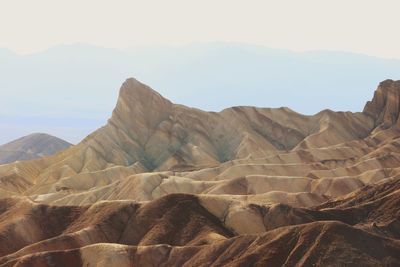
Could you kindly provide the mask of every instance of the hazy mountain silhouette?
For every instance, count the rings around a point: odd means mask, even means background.
[[[10,163],[15,161],[28,160],[34,159],[55,154],[59,151],[67,148],[71,146],[71,144],[63,140],[53,136],[47,134],[41,133],[35,133],[22,137],[3,145],[0,145],[0,164]]]

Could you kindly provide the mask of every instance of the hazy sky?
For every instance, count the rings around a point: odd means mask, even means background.
[[[393,58],[400,58],[400,38],[398,34],[400,1],[396,0],[279,0],[247,0],[243,1],[229,0],[162,0],[158,1],[150,0],[141,1],[131,0],[0,0],[0,47],[5,47],[20,53],[27,53],[43,50],[55,45],[82,42],[108,47],[120,48],[141,45],[155,44],[159,45],[217,41],[241,42],[266,45],[272,47],[296,50],[338,50],[356,52],[377,56]]]

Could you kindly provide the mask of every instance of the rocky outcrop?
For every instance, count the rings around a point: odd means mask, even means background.
[[[172,103],[147,86],[134,79],[128,79],[121,88],[117,104],[110,119],[106,125],[87,137],[81,144],[61,157],[45,162],[47,170],[56,170],[62,167],[69,170],[62,173],[51,172],[52,177],[59,178],[84,171],[97,171],[113,166],[129,166],[136,163],[148,171],[161,170],[175,170],[182,171],[214,166],[227,161],[249,157],[257,158],[270,156],[296,149],[320,148],[366,137],[373,128],[374,122],[370,117],[361,113],[337,113],[327,110],[312,116],[305,116],[285,108],[276,109],[245,107],[230,108],[218,113],[201,111]]]
[[[363,112],[368,115],[375,119],[375,126],[384,129],[394,126],[398,127],[400,122],[399,123],[400,101],[400,81],[386,80],[381,82],[376,91],[374,95],[373,100],[368,102],[365,107]]]

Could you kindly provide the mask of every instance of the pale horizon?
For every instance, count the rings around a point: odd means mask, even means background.
[[[144,45],[146,44],[127,46],[129,47],[114,47],[106,46],[99,44],[84,42],[75,42],[59,44],[52,45],[41,49],[30,51],[24,51],[14,50],[7,47],[0,47],[0,50],[5,50],[22,57],[26,56],[30,56],[38,54],[44,53],[50,50],[55,49],[62,47],[79,46],[91,46],[97,48],[104,49],[108,49],[117,51],[122,52],[129,50],[145,48],[154,47],[163,47],[178,48],[194,46],[201,45],[243,45],[256,46],[262,48],[270,49],[279,50],[296,53],[314,53],[316,52],[339,53],[359,55],[368,57],[373,58],[389,60],[400,60],[400,58],[387,56],[373,55],[361,52],[345,50],[325,49],[310,49],[298,50],[289,48],[273,47],[265,44],[261,44],[241,42],[215,41],[203,42],[192,42],[176,44],[152,44]]]
[[[82,43],[92,44],[100,47],[122,49],[138,46],[159,45],[184,45],[202,42],[219,42],[252,44],[295,51],[305,51],[322,50],[358,53],[376,57],[400,59],[400,39],[396,36],[400,3],[392,0],[374,1],[326,1],[310,0],[294,2],[290,1],[210,1],[184,1],[180,0],[164,1],[132,1],[122,0],[110,1],[78,0],[66,1],[38,0],[38,1],[4,0],[0,2],[0,48],[6,48],[19,54],[29,54],[43,51],[55,46]]]

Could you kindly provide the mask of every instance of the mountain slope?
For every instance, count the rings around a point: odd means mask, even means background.
[[[65,141],[53,136],[41,133],[35,133],[23,137],[0,146],[0,164],[10,163],[15,161],[24,160],[29,160],[41,157],[46,156],[52,155],[71,146],[71,144]]]
[[[55,207],[35,204],[25,199],[3,199],[0,203],[2,210],[0,217],[2,247],[0,247],[0,266],[50,266],[49,262],[58,266],[128,266],[132,265],[147,266],[303,266],[334,266],[350,264],[354,266],[396,266],[400,262],[399,199],[400,178],[357,191],[341,200],[334,200],[321,206],[310,209],[299,209],[284,205],[268,206],[249,203],[247,208],[253,212],[253,216],[242,216],[240,227],[233,226],[215,214],[215,207],[207,206],[207,199],[190,195],[170,195],[151,202],[141,203],[126,201],[102,202],[91,206],[77,207]],[[258,219],[262,222],[265,229],[259,232],[249,232],[240,233],[246,225],[253,231]],[[31,234],[27,236],[23,234],[29,223]],[[24,225],[20,225],[19,218],[24,218]],[[12,215],[13,221],[7,220]],[[45,219],[51,217],[52,221]]]
[[[116,107],[106,125],[91,134],[80,143],[52,156],[0,166],[0,266],[128,266],[137,264],[143,266],[335,266],[349,264],[353,266],[397,266],[400,261],[399,187],[400,183],[400,129],[398,124],[400,112],[400,81],[386,80],[379,85],[372,100],[366,104],[364,111],[355,113],[324,110],[312,116],[306,116],[285,108],[232,107],[219,112],[208,112],[172,103],[149,87],[134,79],[127,79],[122,86]]]

